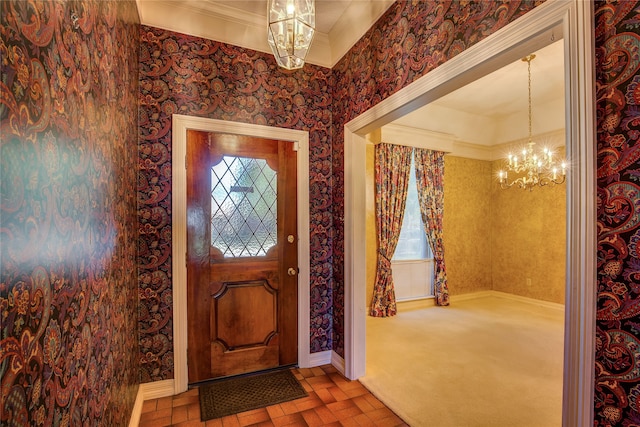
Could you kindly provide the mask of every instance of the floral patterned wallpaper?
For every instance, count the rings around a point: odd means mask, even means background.
[[[172,288],[171,281],[171,115],[175,113],[308,131],[310,135],[309,157],[311,270],[311,352],[331,350],[332,308],[332,279],[331,146],[331,88],[333,84],[330,70],[308,64],[301,70],[289,71],[278,68],[272,55],[200,38],[142,26],[141,31],[140,84],[140,124],[138,197],[140,313],[140,347],[142,382],[173,378]]]
[[[595,2],[597,148],[597,174],[598,290],[596,331],[595,402],[595,426],[640,426],[640,247],[640,146],[637,141],[640,134],[639,108],[640,102],[640,3],[635,1],[603,2]]]
[[[4,426],[127,425],[139,384],[137,328],[136,225],[135,172],[137,160],[137,115],[139,23],[135,1],[84,0],[68,2],[9,0],[0,2],[0,57],[2,69],[0,87],[1,162],[0,205],[1,274],[0,279],[0,376],[1,380],[0,424]]]

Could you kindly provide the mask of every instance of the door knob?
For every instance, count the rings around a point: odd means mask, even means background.
[[[293,276],[296,275],[296,269],[290,267],[289,269],[288,267],[288,272],[287,270],[289,276]]]

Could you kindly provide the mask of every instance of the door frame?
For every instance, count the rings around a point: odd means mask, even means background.
[[[565,85],[567,154],[571,169],[567,182],[567,248],[563,400],[563,426],[593,425],[596,283],[596,230],[595,127],[593,11],[591,2],[580,0],[549,0],[522,17],[466,50],[347,123],[344,128],[345,187],[344,192],[345,216],[345,375],[352,380],[365,375],[366,357],[366,314],[365,287],[366,255],[365,200],[366,170],[365,166],[366,134],[472,81],[504,66],[550,43],[550,36],[563,37],[565,54]]]
[[[298,276],[298,365],[306,368],[310,363],[310,245],[309,208],[309,134],[305,131],[287,129],[183,115],[172,114],[172,259],[173,293],[174,389],[174,395],[188,390],[187,345],[187,299],[186,240],[187,232],[186,213],[187,209],[186,192],[187,187],[186,164],[187,129],[209,132],[233,134],[288,141],[294,144],[294,149],[297,153],[297,188]]]

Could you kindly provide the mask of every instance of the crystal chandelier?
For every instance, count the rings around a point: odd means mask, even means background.
[[[520,156],[509,154],[505,165],[506,170],[499,170],[499,180],[501,188],[505,189],[515,185],[523,189],[527,189],[530,191],[536,186],[543,186],[548,185],[561,184],[565,182],[566,174],[566,164],[564,160],[556,159],[552,149],[544,148],[541,152],[534,149],[536,144],[532,139],[532,113],[531,90],[531,62],[536,56],[532,54],[521,60],[528,62],[528,142],[526,147],[522,151]],[[508,177],[509,171],[517,177],[509,182]]]
[[[315,0],[268,0],[268,42],[276,60],[279,66],[290,70],[302,68],[306,56],[312,41],[315,30]]]

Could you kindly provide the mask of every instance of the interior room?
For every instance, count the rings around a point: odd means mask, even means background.
[[[561,425],[562,378],[566,255],[566,189],[564,183],[528,188],[500,188],[499,175],[508,153],[520,152],[528,141],[528,82],[527,61],[519,60],[427,105],[369,135],[367,149],[367,241],[376,242],[374,170],[374,145],[383,142],[445,151],[443,234],[451,306],[435,307],[433,296],[433,259],[424,260],[426,267],[416,261],[392,260],[398,315],[394,317],[367,317],[367,373],[360,381],[412,425],[456,426],[474,424],[500,426],[519,425],[544,426]],[[531,118],[533,139],[538,147],[551,147],[559,158],[565,154],[563,45],[561,39],[535,52],[531,65]],[[367,245],[367,306],[371,303],[377,266],[375,245]],[[405,220],[411,202],[408,196]],[[416,400],[415,395],[431,397]]]
[[[427,138],[447,153],[447,175],[474,203],[448,197],[445,208],[456,233],[448,243],[450,306],[428,309],[440,321],[471,305],[468,296],[482,294],[479,314],[511,304],[499,325],[517,324],[509,317],[546,304],[564,305],[563,426],[619,426],[637,423],[640,411],[640,339],[635,319],[640,311],[638,186],[639,1],[525,0],[489,1],[318,0],[314,41],[302,69],[283,69],[268,43],[267,0],[0,0],[0,389],[0,425],[37,425],[138,426],[144,413],[152,413],[149,425],[204,425],[187,378],[188,309],[186,301],[186,206],[178,206],[186,191],[186,132],[193,130],[279,140],[298,156],[297,172],[286,182],[298,184],[298,263],[280,271],[299,290],[287,344],[310,390],[319,383],[339,391],[323,400],[314,390],[313,408],[292,405],[271,417],[311,424],[333,403],[332,423],[387,419],[389,426],[404,423],[357,380],[367,376],[366,355],[383,349],[367,347],[367,320],[385,325],[401,320],[409,331],[422,301],[401,302],[400,314],[391,319],[367,318],[365,164],[368,134],[372,141],[422,125],[401,117],[478,78],[541,48],[540,41],[558,27],[565,47],[565,113],[547,117],[552,108],[534,106],[535,134],[555,141],[560,127],[545,129],[540,126],[565,118],[566,150],[572,160],[566,184],[566,222],[505,229],[522,212],[548,214],[548,203],[510,200],[543,193],[497,189],[494,163],[499,157],[491,144],[522,141],[524,134],[485,139],[486,123],[452,122],[444,104],[430,114],[447,128],[430,127]],[[516,251],[503,241],[540,236],[543,227],[559,231],[566,226],[565,293],[546,285],[557,278],[541,254],[562,258],[562,250],[532,239]],[[502,368],[495,378],[518,367],[498,362],[490,352],[486,362]],[[460,341],[481,346],[491,337],[479,334]],[[464,385],[480,380],[475,369],[466,369]],[[534,78],[535,93],[556,73]],[[532,71],[546,66],[541,51]],[[526,121],[522,106],[512,122]],[[502,390],[520,393],[511,381]],[[469,401],[484,402],[480,396],[469,394]],[[512,264],[520,256],[531,263]]]

